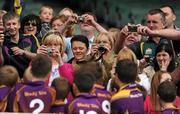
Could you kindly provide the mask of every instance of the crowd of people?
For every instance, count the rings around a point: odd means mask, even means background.
[[[54,12],[52,6],[42,6],[38,15],[32,14],[28,14],[22,17],[21,12],[7,12],[0,9],[0,101],[0,112],[43,113],[76,114],[179,114],[180,110],[180,32],[175,24],[176,14],[172,6],[164,5],[156,9],[150,9],[145,16],[146,18],[146,25],[135,24],[129,23],[121,29],[117,28],[105,28],[100,25],[96,17],[93,13],[89,12],[79,15],[69,8],[65,8],[59,11],[58,15],[54,16]],[[76,31],[80,30],[80,33]]]

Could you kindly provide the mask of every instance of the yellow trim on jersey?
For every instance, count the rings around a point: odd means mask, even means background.
[[[120,90],[119,92],[112,96],[111,101],[118,100],[116,99],[123,98],[128,98],[131,92],[130,90]]]

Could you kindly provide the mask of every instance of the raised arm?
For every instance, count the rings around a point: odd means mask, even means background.
[[[149,29],[147,26],[142,26],[138,27],[138,33],[142,35],[149,36],[158,36],[165,37],[171,40],[179,40],[180,42],[180,31],[173,29],[168,29],[154,30]]]
[[[109,32],[98,23],[96,22],[93,16],[88,14],[83,14],[85,15],[81,15],[84,17],[85,21],[85,23],[87,23],[95,27],[98,32],[108,33]]]

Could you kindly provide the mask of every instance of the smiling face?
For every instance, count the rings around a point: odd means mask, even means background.
[[[72,50],[75,60],[81,60],[85,58],[88,52],[88,50],[85,44],[85,43],[78,41],[74,41],[72,44]]]
[[[31,34],[35,35],[37,32],[37,25],[35,21],[27,21],[29,22],[25,23],[24,28],[24,33],[27,34]]]
[[[6,21],[5,22],[4,24],[5,28],[8,32],[11,37],[12,35],[12,37],[17,35],[18,34],[19,34],[20,25],[19,20],[18,18],[14,18],[10,19]]]

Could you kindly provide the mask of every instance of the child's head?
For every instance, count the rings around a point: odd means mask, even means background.
[[[74,80],[73,89],[73,90],[75,94],[82,93],[90,93],[94,84],[94,73],[92,73],[92,72],[88,70],[83,70],[85,69],[81,68],[75,72]]]
[[[115,78],[119,77],[118,78],[121,82],[125,84],[130,83],[134,83],[136,79],[138,72],[137,72],[138,70],[137,65],[132,61],[128,59],[123,59],[125,60],[121,60],[117,61],[117,63],[115,67],[115,74],[116,74]]]
[[[0,86],[4,86],[3,85],[12,87],[13,86],[19,81],[19,75],[15,67],[8,65],[4,65],[6,66],[2,66],[0,69]]]
[[[53,16],[53,11],[52,7],[48,6],[45,6],[41,7],[39,14],[39,16],[42,22],[47,22],[48,24],[51,20]]]
[[[56,99],[57,99],[60,100],[58,99],[64,100],[67,96],[70,90],[70,85],[67,79],[61,77],[59,78],[54,79],[51,86],[55,88],[56,92]]]
[[[50,58],[46,55],[40,54],[38,54],[32,61],[31,63],[30,70],[32,74],[32,78],[41,79],[43,80],[47,78],[51,71],[52,66],[52,62]]]
[[[161,103],[171,103],[175,100],[176,96],[176,88],[175,84],[171,81],[165,80],[167,81],[162,82],[158,87],[157,92],[159,96],[161,101],[163,102]]]

